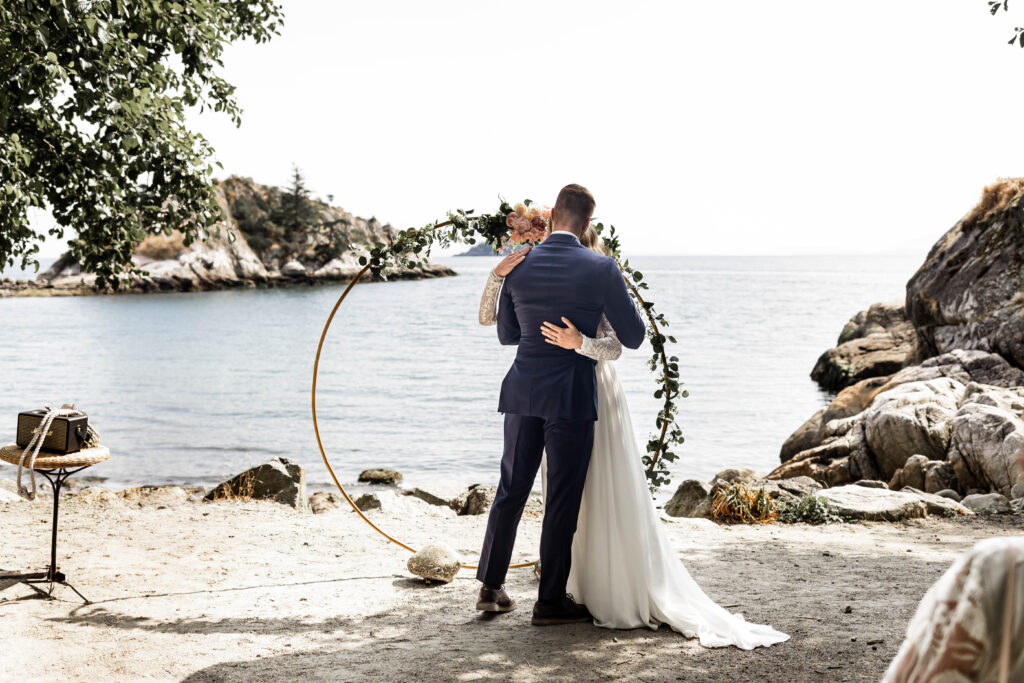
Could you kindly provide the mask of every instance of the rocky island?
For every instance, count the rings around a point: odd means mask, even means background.
[[[135,293],[215,290],[244,287],[265,287],[351,281],[359,271],[358,257],[376,242],[389,243],[398,230],[374,218],[364,219],[306,195],[259,184],[250,179],[233,176],[215,183],[217,198],[226,218],[207,238],[185,246],[181,232],[151,235],[137,245],[132,261],[141,271],[130,276],[122,290]],[[100,294],[92,274],[84,273],[68,252],[34,280],[0,280],[0,296],[48,296]],[[455,275],[451,269],[424,259],[416,267],[392,272],[388,279],[421,279]]]

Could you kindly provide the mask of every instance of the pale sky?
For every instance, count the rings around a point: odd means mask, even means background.
[[[224,71],[245,110],[241,129],[214,112],[192,118],[218,151],[225,172],[249,176],[262,183],[285,184],[293,161],[305,171],[312,189],[348,210],[402,227],[419,226],[456,207],[492,210],[499,194],[514,202],[526,197],[549,204],[566,182],[584,183],[597,197],[597,216],[619,227],[627,253],[732,254],[925,252],[935,240],[975,203],[983,186],[1001,176],[1021,175],[1024,144],[1012,131],[1024,103],[1024,50],[1005,45],[1022,16],[991,17],[983,0],[823,2],[819,0],[759,0],[648,2],[319,2],[286,0],[283,34],[265,45],[236,45],[226,53]]]

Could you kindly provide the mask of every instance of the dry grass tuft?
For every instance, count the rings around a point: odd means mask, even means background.
[[[182,233],[174,229],[170,235],[163,234],[149,235],[136,247],[135,252],[140,255],[155,260],[164,260],[176,258],[185,248]]]
[[[980,222],[991,220],[1009,207],[1012,202],[1024,192],[1024,178],[1001,178],[996,182],[985,187],[979,202],[964,218],[963,223],[966,227],[971,227]]]
[[[717,489],[711,507],[711,519],[716,522],[729,523],[763,524],[771,522],[778,518],[779,512],[774,502],[768,495],[763,487],[756,490],[749,488],[741,483],[721,484]]]
[[[226,482],[216,490],[212,498],[214,502],[225,501],[229,501],[252,500],[255,491],[256,481],[255,473],[251,470],[247,470],[239,475],[236,482]]]

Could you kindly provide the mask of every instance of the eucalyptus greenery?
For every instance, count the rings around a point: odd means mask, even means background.
[[[232,86],[217,74],[225,45],[243,38],[263,43],[278,32],[282,19],[281,7],[270,0],[20,0],[0,3],[0,265],[40,266],[35,258],[44,235],[33,228],[28,214],[33,207],[51,212],[58,225],[47,232],[60,238],[68,228],[76,234],[68,246],[82,269],[97,273],[99,286],[117,285],[119,277],[135,270],[130,262],[134,246],[148,234],[179,229],[188,245],[222,218],[211,181],[211,148],[205,139],[184,125],[187,107],[226,113],[237,126],[241,113]]]
[[[811,494],[803,497],[796,501],[788,503],[779,513],[779,520],[791,523],[802,522],[812,524],[820,524],[839,523],[850,521],[835,511],[829,501],[819,496]]]
[[[642,458],[651,492],[670,482],[668,464],[679,458],[674,449],[684,442],[684,437],[678,423],[678,399],[688,397],[688,392],[682,389],[679,374],[678,357],[667,353],[665,344],[676,343],[676,337],[663,333],[670,323],[642,293],[650,289],[641,272],[622,259],[620,240],[614,226],[594,222],[593,226],[622,271],[626,285],[638,309],[648,320],[647,335],[653,351],[648,365],[654,374],[657,388],[652,395],[663,402],[656,418],[656,429],[647,441],[645,454]],[[384,279],[392,269],[413,267],[418,259],[427,257],[434,246],[446,247],[460,241],[472,245],[481,242],[489,244],[496,254],[508,241],[510,230],[506,224],[507,216],[515,210],[507,201],[501,198],[497,212],[491,214],[459,209],[448,213],[447,220],[401,231],[388,243],[378,242],[359,261],[375,278]],[[528,206],[533,202],[528,199],[523,202]]]

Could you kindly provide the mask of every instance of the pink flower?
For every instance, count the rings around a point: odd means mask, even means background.
[[[550,207],[544,207],[543,211],[535,207],[526,207],[522,204],[517,204],[514,212],[509,214],[506,218],[506,225],[510,228],[510,232],[507,243],[519,244],[528,243],[538,243],[543,241],[547,234],[548,222],[550,215]]]

